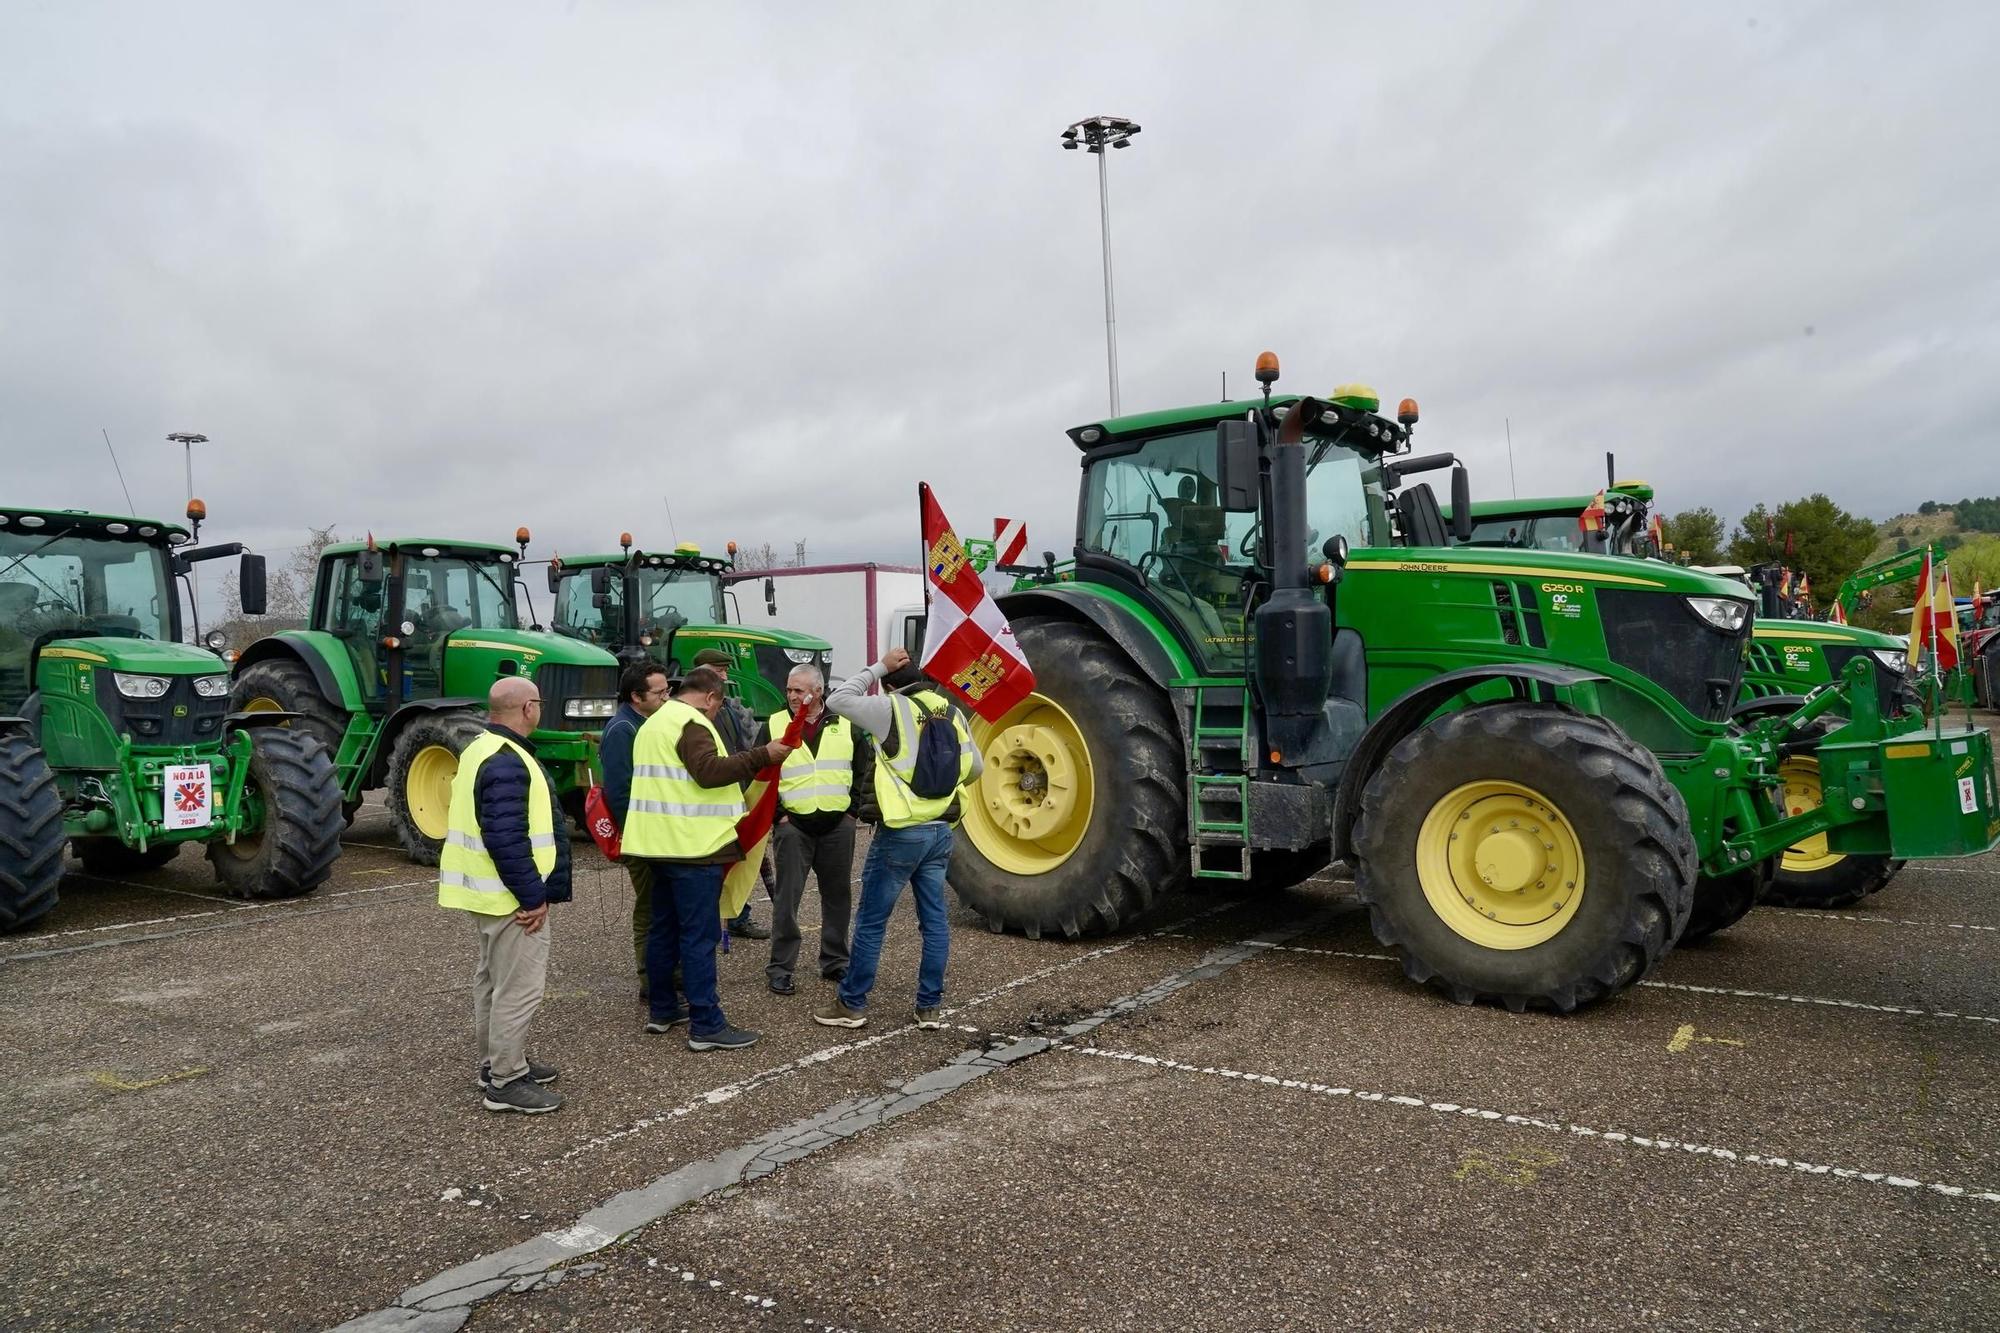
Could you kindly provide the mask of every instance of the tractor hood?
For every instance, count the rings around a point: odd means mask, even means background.
[[[118,636],[61,638],[50,642],[41,650],[43,658],[68,659],[125,673],[161,676],[201,676],[227,673],[229,665],[212,652],[192,645]]]
[[[485,650],[509,655],[518,654],[522,667],[529,670],[545,665],[560,664],[583,666],[617,666],[617,659],[607,651],[564,636],[544,632],[501,628],[466,628],[451,632],[447,639],[453,650]]]
[[[1755,622],[1752,635],[1759,641],[1828,644],[1849,644],[1866,649],[1902,652],[1906,646],[1906,641],[1887,634],[1863,628],[1821,621],[1758,618]]]
[[[1754,600],[1744,583],[1659,561],[1637,561],[1626,557],[1506,548],[1461,546],[1446,548],[1357,548],[1351,552],[1350,565],[1424,572],[1481,574],[1572,581],[1698,597],[1727,598],[1748,604]]]
[[[806,633],[774,628],[768,629],[761,628],[753,629],[735,625],[690,625],[681,627],[678,632],[696,637],[724,640],[752,645],[765,645],[805,652],[827,653],[831,651],[831,643],[820,637]]]

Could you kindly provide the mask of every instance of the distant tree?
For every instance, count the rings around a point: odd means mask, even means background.
[[[1898,553],[1904,553],[1911,549],[1911,544],[1908,538],[1899,536],[1895,542],[1895,551]]]
[[[1877,526],[1871,519],[1845,511],[1822,492],[1772,508],[1760,503],[1743,517],[1729,545],[1730,561],[1747,566],[1775,560],[1807,575],[1822,600],[1867,559],[1877,541]]]
[[[1699,507],[1668,516],[1663,521],[1665,540],[1672,545],[1676,557],[1685,555],[1689,563],[1697,565],[1721,564],[1724,538],[1724,523],[1714,510],[1706,507]]]
[[[755,546],[740,547],[735,558],[735,567],[741,571],[758,571],[772,569],[802,567],[806,562],[807,539],[797,539],[792,557],[788,559],[781,558],[771,543],[767,541]]]
[[[1938,512],[1941,507],[1935,500],[1927,500],[1919,506],[1918,511],[1919,515],[1928,516],[1933,515]]]
[[[1955,517],[1960,530],[1983,532],[2000,532],[2000,495],[1973,499],[1962,499],[1956,507]]]
[[[267,568],[265,615],[248,617],[242,611],[239,586],[233,577],[226,580],[221,614],[214,626],[228,636],[230,646],[239,649],[255,639],[285,629],[304,627],[309,619],[312,590],[321,554],[330,543],[340,540],[333,525],[309,528],[307,540],[293,548],[284,560]]]

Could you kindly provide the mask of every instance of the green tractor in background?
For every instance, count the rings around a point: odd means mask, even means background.
[[[397,839],[413,862],[436,864],[447,826],[450,791],[460,752],[484,730],[486,695],[499,676],[518,675],[535,679],[543,699],[542,724],[528,739],[570,815],[580,821],[602,727],[617,706],[618,663],[610,653],[565,636],[520,628],[516,607],[518,553],[502,544],[408,537],[379,543],[373,540],[328,545],[319,559],[308,629],[283,632],[255,641],[239,658],[231,699],[244,713],[278,712],[321,741],[334,757],[344,809],[350,821],[367,790],[383,786]],[[516,540],[524,552],[529,533],[521,529]]]
[[[1036,691],[997,721],[973,724],[986,769],[968,798],[950,882],[993,927],[1073,935],[1119,928],[1190,877],[1282,887],[1341,857],[1351,863],[1377,939],[1399,951],[1406,974],[1456,999],[1570,1010],[1631,986],[1683,938],[1698,907],[1754,892],[1760,864],[1818,832],[1841,852],[1958,857],[2000,843],[1989,739],[1983,729],[1953,729],[1934,741],[1894,743],[1876,704],[1873,660],[1860,660],[1793,713],[1734,724],[1753,606],[1743,584],[1659,562],[1454,546],[1430,487],[1402,482],[1450,466],[1460,539],[1471,534],[1467,475],[1450,454],[1408,457],[1416,403],[1384,418],[1371,390],[1348,385],[1326,401],[1269,396],[1277,361],[1260,357],[1263,402],[1210,404],[1086,423],[1069,432],[1084,465],[1074,562],[1021,581],[999,601],[1037,675]],[[1791,817],[1777,803],[1782,758],[1812,747],[1838,800]],[[1837,705],[1847,722],[1828,738],[1808,734]],[[932,550],[932,569],[956,572],[962,552]]]
[[[813,664],[831,677],[831,644],[816,636],[783,630],[753,629],[727,623],[723,582],[733,569],[732,561],[705,555],[693,543],[683,543],[667,554],[633,550],[631,533],[620,533],[621,553],[559,557],[549,564],[548,587],[555,600],[553,631],[612,651],[622,663],[650,658],[678,677],[702,649],[718,649],[731,657],[730,684],[759,719],[787,707],[784,690],[792,667]],[[736,544],[727,546],[733,559]]]
[[[260,613],[264,602],[264,560],[234,543],[192,548],[205,509],[195,500],[188,506],[192,529],[150,519],[63,510],[0,507],[0,931],[23,928],[56,906],[67,841],[91,874],[122,875],[159,868],[190,844],[203,845],[222,888],[238,898],[284,898],[308,893],[326,879],[339,848],[339,793],[329,755],[312,737],[230,712],[228,667],[214,651],[184,643],[177,584],[201,562],[240,554],[239,590],[245,611]]]
[[[1775,565],[1745,571],[1731,566],[1706,571],[1746,581],[1757,598],[1757,611],[1734,715],[1740,721],[1795,711],[1812,692],[1837,680],[1856,656],[1869,656],[1875,668],[1878,710],[1892,731],[1912,731],[1923,726],[1922,700],[1908,681],[1904,648],[1895,638],[1863,628],[1801,618],[1804,609],[1787,595]],[[1664,559],[1668,554],[1650,532],[1653,489],[1644,482],[1614,482],[1599,496],[1542,497],[1474,502],[1470,507],[1474,528],[1467,545],[1506,549],[1594,551],[1637,559]],[[1845,854],[1832,848],[1825,833],[1817,833],[1786,849],[1760,893],[1761,901],[1782,906],[1824,908],[1851,906],[1887,885],[1904,863],[1887,855]],[[1794,816],[1823,803],[1824,795],[1816,755],[1795,749],[1780,764],[1786,811]],[[1839,721],[1829,715],[1815,725],[1820,734],[1831,733]]]

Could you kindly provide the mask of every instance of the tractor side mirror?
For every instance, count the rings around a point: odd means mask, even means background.
[[[356,568],[356,577],[363,584],[380,584],[385,580],[386,574],[382,553],[377,549],[364,549],[358,556]]]
[[[1218,422],[1214,471],[1220,508],[1230,512],[1255,512],[1258,500],[1258,453],[1255,426],[1248,419]]]
[[[764,591],[767,613],[770,617],[775,618],[777,613],[775,590],[775,582],[773,578],[767,577],[764,581]]]
[[[1461,544],[1469,541],[1473,531],[1469,477],[1468,470],[1461,464],[1454,464],[1451,481],[1452,515],[1452,535],[1455,541]]]
[[[243,613],[252,616],[265,614],[267,606],[266,567],[265,557],[259,554],[245,553],[241,556],[239,568],[239,601]]]
[[[607,596],[610,591],[610,570],[604,566],[596,566],[590,570],[590,588],[594,596]]]
[[[560,566],[552,562],[547,569],[547,578],[548,590],[552,597],[560,594],[561,588],[562,570]]]

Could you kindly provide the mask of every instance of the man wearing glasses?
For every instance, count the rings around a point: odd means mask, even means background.
[[[549,949],[548,915],[550,904],[571,898],[569,841],[550,781],[524,740],[538,725],[542,704],[539,690],[531,679],[511,675],[496,681],[489,694],[487,730],[463,749],[451,787],[447,834],[440,858],[439,905],[466,913],[478,931],[479,953],[473,981],[476,1039],[482,1061],[478,1077],[485,1109],[496,1112],[548,1113],[562,1108],[563,1097],[545,1086],[558,1078],[557,1068],[530,1060],[526,1052],[527,1030],[544,996]]]
[[[620,680],[621,705],[604,728],[600,745],[600,759],[606,803],[619,830],[627,827],[633,764],[633,750],[639,728],[670,697],[669,677],[659,665],[646,660],[625,667]],[[646,940],[651,920],[652,869],[649,863],[635,858],[620,858],[635,891],[632,924],[634,950],[642,1000],[648,996]]]

